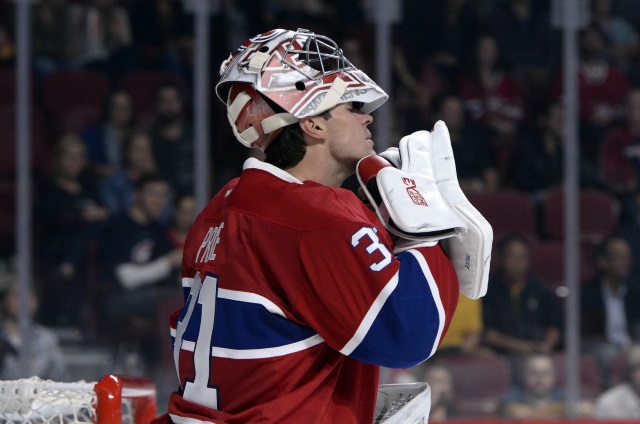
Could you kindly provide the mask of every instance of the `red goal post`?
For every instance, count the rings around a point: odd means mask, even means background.
[[[69,383],[57,382],[35,378],[6,381],[0,381],[0,422],[10,424],[34,423],[43,424],[51,423],[96,424],[146,424],[156,416],[156,391],[154,382],[147,378],[107,374],[97,382],[86,382],[82,381]]]

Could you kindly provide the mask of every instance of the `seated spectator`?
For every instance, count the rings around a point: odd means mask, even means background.
[[[156,301],[162,297],[179,295],[182,291],[180,281],[176,276],[182,260],[182,250],[174,247],[167,236],[167,227],[158,221],[166,206],[169,199],[169,189],[167,181],[156,175],[146,175],[137,182],[134,203],[126,213],[112,219],[105,229],[100,247],[101,277],[105,292],[100,299],[100,308],[103,319],[102,323],[107,331],[119,331],[122,324],[126,321],[128,328],[141,330],[140,337],[146,336],[138,342],[144,343],[143,352],[149,360],[158,359],[157,345],[152,328]]]
[[[32,321],[29,326],[26,333],[28,337],[28,349],[21,352],[24,342],[19,320],[20,305],[19,287],[14,276],[8,287],[3,287],[0,296],[0,314],[1,318],[0,331],[0,380],[13,380],[36,376],[42,379],[48,379],[56,381],[68,381],[70,377],[57,337],[52,330]],[[33,320],[38,307],[38,296],[32,288],[29,314]],[[21,355],[26,355],[26,362],[27,370],[22,373],[22,366]]]
[[[193,49],[192,19],[184,10],[184,3],[177,1],[136,1],[131,4],[131,25],[134,45],[136,49],[136,57],[138,61],[138,67],[145,69],[159,69],[175,73],[184,78],[189,78],[187,74],[190,60],[189,55]]]
[[[472,300],[463,295],[460,295],[457,307],[446,334],[437,350],[436,355],[440,355],[452,353],[457,353],[472,354],[478,352],[481,339],[483,326],[482,319],[482,304],[480,300]]]
[[[83,28],[85,37],[83,57],[85,67],[101,71],[110,76],[112,81],[116,82],[123,73],[131,69],[134,63],[132,45],[132,35],[129,15],[125,8],[119,6],[117,0],[91,0],[87,6],[83,18]]]
[[[551,103],[537,120],[535,128],[531,131],[523,134],[516,149],[512,173],[516,188],[534,194],[550,189],[563,183],[564,171],[564,112],[560,103]],[[609,187],[601,177],[597,168],[590,162],[580,156],[579,165],[579,175],[581,187],[587,186],[605,189]]]
[[[548,354],[531,354],[525,360],[522,367],[522,383],[511,388],[503,397],[498,407],[498,416],[502,418],[517,419],[558,419],[566,417],[565,393],[557,388],[556,372],[553,360]],[[583,401],[578,404],[578,415],[582,417],[592,417],[592,406],[589,402]]]
[[[621,14],[620,10],[616,10],[616,5],[614,0],[593,0],[591,3],[591,16],[594,23],[603,30],[611,44],[610,52],[613,64],[624,72],[628,72],[631,65],[631,58],[637,55],[637,49],[639,45],[638,33],[633,24],[626,15]]]
[[[629,244],[632,256],[632,268],[631,275],[640,276],[640,188],[628,197],[625,207],[622,209],[620,218],[621,224],[615,231],[614,235],[625,239]]]
[[[580,38],[579,96],[580,144],[585,159],[594,165],[598,165],[602,138],[605,132],[621,120],[623,116],[622,111],[623,98],[628,89],[629,84],[625,75],[608,61],[607,56],[608,47],[603,33],[597,26],[593,25],[582,31]],[[559,72],[551,91],[552,100],[558,101],[562,95],[563,73]]]
[[[462,75],[460,82],[460,92],[465,102],[465,106],[472,121],[486,125],[494,131],[499,139],[509,139],[515,135],[517,128],[523,117],[523,99],[518,84],[503,67],[500,59],[498,47],[495,38],[489,35],[483,35],[478,38],[473,52],[472,65]]]
[[[596,270],[595,278],[583,285],[581,297],[582,310],[581,315],[586,318],[582,320],[583,349],[597,357],[602,368],[605,383],[608,382],[610,365],[616,355],[630,346],[633,340],[640,340],[640,312],[638,307],[640,300],[638,281],[631,279],[632,259],[630,248],[626,240],[620,237],[612,236],[596,247],[594,255]]]
[[[489,33],[496,38],[498,46],[509,68],[525,90],[524,94],[528,99],[528,103],[540,101],[544,98],[552,72],[560,61],[561,48],[562,44],[557,32],[552,30],[548,3],[532,0],[509,0],[507,1],[492,1],[493,6],[489,12],[487,17]]]
[[[31,11],[32,44],[33,64],[36,72],[39,76],[43,76],[55,70],[73,67],[79,67],[81,62],[81,53],[83,38],[78,26],[81,7],[66,0],[44,0],[35,4]]]
[[[640,88],[633,88],[626,93],[624,101],[624,126],[613,129],[606,133],[602,146],[602,154],[600,166],[603,177],[615,191],[621,194],[628,194],[639,188],[640,168]]]
[[[35,262],[37,274],[49,276],[43,283],[42,294],[48,300],[41,306],[42,322],[48,325],[79,325],[82,321],[82,313],[85,306],[84,298],[86,282],[83,273],[86,267],[87,252],[97,239],[103,226],[109,217],[109,212],[100,201],[97,176],[86,167],[86,149],[82,140],[76,135],[66,135],[60,139],[54,149],[53,168],[52,174],[38,185],[34,203],[34,221],[36,225]]]
[[[176,248],[183,249],[186,237],[196,217],[196,205],[194,196],[190,194],[183,194],[176,197],[174,203],[172,219],[170,221],[168,231],[168,236],[172,243]]]
[[[183,94],[178,86],[172,83],[165,83],[156,88],[154,97],[155,101],[155,120],[150,132],[154,156],[158,165],[159,172],[168,182],[171,189],[178,193],[192,191],[194,183],[193,166],[194,148],[193,129],[191,123],[187,118],[184,103]]]
[[[103,175],[109,175],[124,164],[123,151],[124,142],[130,135],[133,129],[134,115],[133,105],[131,96],[123,91],[114,91],[109,96],[106,103],[101,121],[89,126],[81,135],[87,146],[87,154],[92,166]]]
[[[628,350],[626,361],[626,380],[610,388],[603,393],[596,399],[595,410],[595,417],[599,419],[640,419],[640,345],[635,345]]]
[[[123,147],[123,166],[118,169],[103,181],[100,188],[102,200],[113,216],[126,212],[134,204],[134,199],[135,187],[137,183],[144,175],[157,172],[157,166],[154,158],[149,135],[145,132],[140,131],[132,133],[125,141]],[[165,222],[170,208],[168,205],[167,212],[163,213],[163,222]]]
[[[554,103],[549,105],[544,115],[539,118],[536,126],[532,132],[523,137],[518,146],[515,155],[515,164],[513,171],[515,185],[518,189],[529,192],[535,192],[551,188],[562,183],[563,179],[564,159],[564,127],[563,110],[560,104]]]
[[[513,354],[549,353],[557,349],[561,341],[561,326],[562,312],[560,304],[554,294],[545,283],[532,275],[530,267],[530,243],[520,234],[513,234],[502,240],[498,246],[500,264],[498,272],[490,278],[487,293],[483,300],[484,344],[500,353]]]

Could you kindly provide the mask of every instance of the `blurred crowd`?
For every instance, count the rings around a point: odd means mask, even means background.
[[[193,195],[193,67],[194,37],[192,12],[180,0],[42,0],[31,5],[34,268],[36,294],[41,300],[33,312],[35,321],[49,328],[79,327],[86,339],[119,345],[136,340],[147,363],[164,363],[158,348],[166,323],[166,306],[181,296],[180,276],[181,246],[197,212]],[[439,118],[445,121],[451,134],[459,179],[469,197],[513,192],[530,200],[537,224],[529,231],[500,231],[523,217],[507,212],[508,220],[494,223],[496,241],[488,295],[479,302],[461,298],[456,317],[435,359],[406,373],[393,373],[393,379],[428,379],[434,390],[434,421],[454,416],[560,417],[567,413],[558,369],[563,367],[563,284],[545,279],[546,262],[532,260],[532,249],[550,237],[542,228],[543,202],[563,183],[562,33],[552,22],[551,0],[404,0],[399,18],[392,29],[392,87],[382,87],[391,94],[393,141],[415,130],[430,129]],[[597,192],[611,201],[615,215],[609,231],[580,239],[586,272],[581,272],[583,359],[600,378],[579,406],[582,416],[609,416],[623,411],[640,418],[640,309],[640,210],[640,3],[632,0],[590,0],[590,20],[579,32],[579,188]],[[353,63],[375,79],[375,27],[370,18],[373,1],[307,0],[226,0],[211,12],[211,83],[217,83],[217,65],[249,37],[273,28],[305,28],[333,38]],[[3,84],[2,73],[13,77],[16,51],[14,1],[0,0],[0,157],[0,199],[3,203],[2,223],[14,222],[12,203],[15,187],[15,125],[14,79]],[[212,94],[210,163],[213,191],[238,174],[249,153],[233,137],[222,105]],[[484,404],[464,404],[456,374],[465,358],[484,364],[499,358],[509,382]],[[8,263],[15,254],[13,227],[0,231],[0,258]],[[9,327],[0,332],[4,344],[0,354],[5,361],[15,353]],[[11,297],[14,281],[2,285],[3,298]],[[2,304],[3,325],[10,320],[10,308]],[[628,408],[614,406],[622,396]]]

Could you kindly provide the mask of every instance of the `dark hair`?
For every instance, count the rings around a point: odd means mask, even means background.
[[[164,81],[155,86],[153,91],[153,95],[154,103],[157,103],[159,101],[161,92],[166,89],[174,89],[178,92],[181,99],[183,98],[183,94],[182,87],[178,83],[170,81]]]
[[[523,234],[519,233],[510,233],[500,240],[497,246],[497,250],[501,256],[503,256],[507,248],[510,244],[514,242],[518,242],[526,246],[529,251],[531,250],[531,243]]]
[[[603,258],[609,258],[609,247],[611,243],[617,240],[621,240],[628,244],[628,241],[624,237],[615,234],[611,234],[606,237],[602,240],[594,247],[593,254],[593,259],[596,260]]]
[[[136,191],[140,191],[144,189],[148,185],[154,183],[159,183],[168,184],[167,180],[157,173],[147,173],[142,175],[140,179],[135,183],[135,187]]]
[[[299,123],[295,123],[282,128],[281,132],[269,145],[265,151],[265,162],[282,169],[290,168],[298,164],[305,157],[307,145],[301,129]],[[277,113],[284,110],[268,99],[268,102]],[[329,110],[318,115],[327,120],[331,119],[331,114]]]

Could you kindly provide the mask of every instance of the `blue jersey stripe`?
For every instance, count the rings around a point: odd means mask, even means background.
[[[217,348],[236,350],[249,350],[275,348],[292,344],[306,340],[317,334],[312,328],[297,324],[279,315],[269,312],[262,304],[246,302],[218,297],[216,301],[215,323],[212,344]],[[195,304],[192,315],[183,335],[183,340],[193,342],[197,340],[201,315],[201,304]]]
[[[393,368],[405,368],[413,366],[423,361],[432,353],[441,333],[441,321],[438,300],[433,298],[439,294],[432,292],[434,284],[429,284],[427,277],[432,278],[425,261],[420,261],[411,251],[397,254],[397,259],[401,262],[397,287],[387,299],[362,341],[350,356],[361,361]]]

